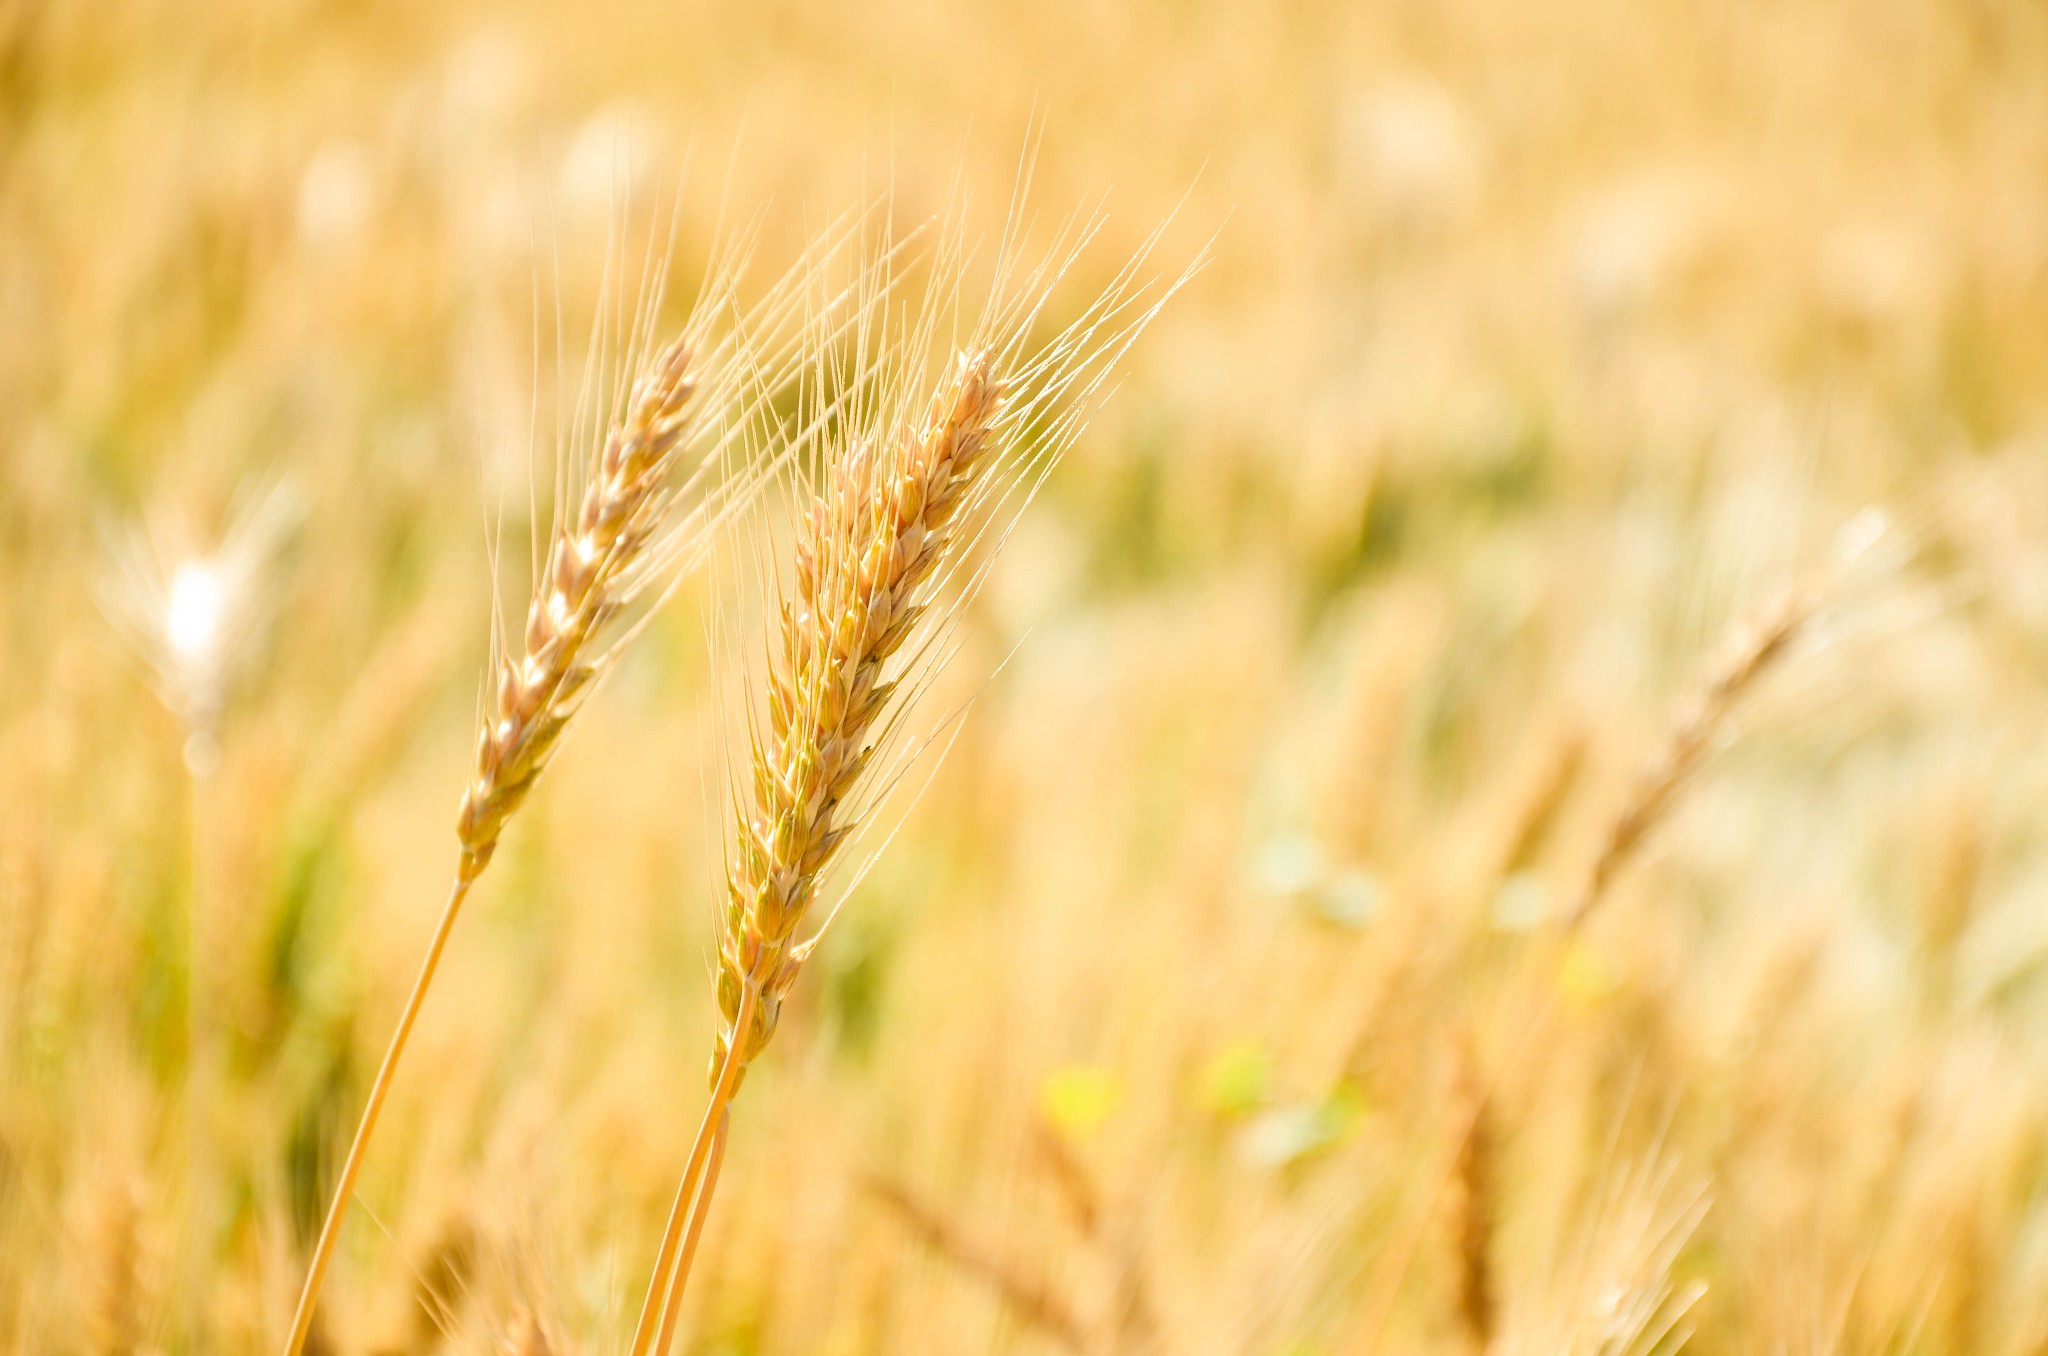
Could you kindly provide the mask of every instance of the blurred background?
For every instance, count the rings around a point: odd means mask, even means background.
[[[781,271],[828,222],[884,193],[905,223],[957,202],[971,235],[1000,232],[1022,166],[1047,217],[1104,208],[1095,284],[1166,220],[1159,269],[1214,255],[1128,358],[1125,381],[1030,508],[966,619],[940,706],[979,693],[954,749],[819,953],[747,1087],[683,1326],[689,1352],[2036,1352],[2048,1350],[2048,743],[2048,12],[2029,0],[1279,4],[394,3],[389,0],[0,0],[0,1352],[265,1352],[281,1342],[327,1192],[444,889],[490,627],[489,524],[523,554],[530,412],[605,307],[614,222],[658,218],[688,165],[666,317],[679,319],[722,218],[760,219],[761,277]],[[347,1353],[620,1350],[703,1097],[726,773],[702,581],[673,600],[586,714],[465,915],[379,1133],[326,1295],[319,1349]],[[204,1105],[187,1096],[196,994],[218,1058]],[[1594,911],[1564,926],[1615,841]],[[224,694],[196,722],[181,682]]]

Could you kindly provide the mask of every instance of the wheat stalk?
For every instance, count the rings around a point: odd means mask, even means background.
[[[843,303],[867,296],[901,264],[903,246],[879,255],[857,270],[854,282],[812,314],[804,310],[812,284],[854,238],[871,210],[842,218],[763,294],[750,335],[740,323],[714,339],[713,316],[728,305],[746,255],[742,244],[722,254],[683,333],[655,353],[617,403],[618,415],[588,467],[573,516],[557,520],[540,566],[516,656],[494,638],[491,682],[474,765],[457,813],[458,858],[450,889],[369,1094],[313,1254],[285,1349],[287,1356],[301,1353],[352,1190],[396,1069],[463,904],[495,853],[502,832],[547,767],[576,715],[646,620],[622,621],[648,594],[663,595],[700,561],[719,528],[750,499],[783,462],[817,437],[817,430],[768,429],[765,447],[741,448],[777,387],[791,376],[811,344],[831,341],[860,314]],[[652,268],[624,347],[629,354],[649,352],[655,306],[666,282],[665,268]],[[601,330],[592,335],[592,368],[605,366]],[[751,453],[750,465],[730,475],[735,448]]]
[[[673,496],[669,483],[687,429],[686,409],[699,390],[693,338],[670,343],[636,384],[626,412],[595,461],[574,522],[554,536],[545,573],[529,608],[522,656],[501,661],[472,776],[461,801],[456,823],[460,852],[453,885],[371,1089],[320,1233],[286,1346],[287,1356],[297,1356],[310,1330],[314,1307],[365,1152],[397,1067],[462,905],[495,851],[505,823],[519,807],[550,760],[588,693],[624,644],[601,644],[605,629],[649,582],[644,565],[658,552]]]
[[[1650,833],[1662,823],[1730,721],[1739,702],[1788,656],[1836,591],[1846,574],[1887,531],[1884,518],[1873,513],[1859,516],[1843,527],[1832,559],[1781,591],[1763,610],[1732,635],[1720,657],[1680,707],[1661,744],[1644,767],[1619,811],[1609,822],[1598,853],[1576,901],[1562,921],[1565,934],[1575,934]]]
[[[1491,1093],[1482,1081],[1469,1043],[1458,1047],[1454,1096],[1459,1123],[1453,1169],[1455,1188],[1453,1217],[1456,1251],[1456,1295],[1459,1318],[1469,1350],[1482,1356],[1493,1348],[1497,1330],[1498,1303],[1492,1256],[1497,1206],[1497,1149]]]
[[[791,594],[782,613],[782,656],[770,682],[770,733],[753,751],[754,804],[740,816],[719,939],[717,991],[723,1022],[713,1055],[713,1097],[678,1191],[632,1351],[665,1350],[715,1173],[706,1169],[725,1141],[725,1111],[747,1067],[773,1035],[782,1000],[811,950],[797,935],[817,895],[818,882],[855,826],[846,813],[873,760],[878,729],[900,687],[882,675],[926,610],[935,573],[963,538],[959,514],[993,460],[987,455],[1003,392],[986,350],[961,355],[919,424],[885,446],[857,441],[841,459],[801,525]],[[683,1212],[702,1178],[704,1201],[687,1221]]]
[[[876,1175],[865,1182],[867,1192],[928,1246],[989,1287],[1026,1322],[1069,1351],[1083,1353],[1092,1350],[1080,1318],[1064,1300],[1048,1287],[1027,1277],[988,1246],[969,1237],[954,1224],[916,1198],[903,1184]]]
[[[857,363],[857,375],[876,375],[882,392],[872,407],[855,409],[797,529],[792,575],[780,616],[781,652],[769,675],[765,726],[751,740],[751,799],[739,812],[719,927],[716,984],[720,1016],[711,1063],[711,1094],[676,1193],[632,1340],[632,1356],[667,1351],[729,1133],[729,1108],[747,1068],[773,1037],[783,998],[832,919],[829,912],[807,937],[798,936],[815,910],[823,877],[874,809],[872,794],[895,781],[882,767],[903,713],[946,659],[939,646],[952,613],[935,605],[947,580],[967,572],[955,601],[976,591],[987,564],[973,565],[976,545],[1028,496],[1077,434],[1094,397],[1135,338],[1203,260],[1157,293],[1140,276],[1156,233],[1070,325],[1033,354],[1024,346],[1056,283],[1093,236],[1098,221],[1065,231],[1045,264],[1019,278],[1006,236],[987,315],[928,398],[913,406],[903,397],[932,346],[961,260],[943,254],[916,322],[903,330],[859,335],[863,360],[873,340],[880,358]]]

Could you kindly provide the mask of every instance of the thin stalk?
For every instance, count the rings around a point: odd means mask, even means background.
[[[308,1271],[285,1350],[285,1356],[300,1356],[311,1329],[320,1288],[337,1242],[340,1229],[373,1130],[393,1080],[394,1073],[461,908],[476,878],[466,869],[458,873],[430,941],[416,979],[382,1061],[340,1175]]]
[[[187,1187],[190,1201],[184,1282],[186,1289],[181,1323],[187,1342],[198,1346],[206,1267],[217,1243],[217,1178],[213,1140],[209,1127],[212,1100],[217,1092],[215,1035],[209,999],[213,976],[207,960],[212,928],[208,860],[212,772],[188,758],[186,783],[188,808],[188,883],[186,927],[186,1027],[185,1114],[187,1139]]]
[[[729,1131],[730,1113],[729,1106],[721,1114],[702,1182],[696,1194],[680,1254],[676,1262],[675,1274],[668,1287],[668,1296],[652,1356],[665,1356],[670,1349],[684,1291],[704,1225],[708,1217],[712,1196],[719,1178]]]
[[[686,1226],[696,1213],[693,1208],[695,1191],[722,1126],[723,1117],[736,1089],[740,1068],[740,1044],[730,1041],[676,1195],[630,1349],[630,1356],[647,1356],[656,1334],[655,1315],[666,1308],[670,1278]],[[741,986],[740,1007],[734,1030],[744,1030],[751,1021],[758,998],[758,985],[749,981]]]

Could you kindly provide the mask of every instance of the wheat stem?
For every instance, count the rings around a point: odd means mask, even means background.
[[[670,1349],[684,1291],[720,1172],[729,1132],[730,1110],[729,1105],[721,1110],[703,1180],[696,1196],[664,1310],[661,1326],[656,1338],[653,1356],[665,1356]]]
[[[410,994],[386,1050],[342,1170],[312,1258],[285,1350],[288,1356],[298,1356],[309,1335],[320,1289],[373,1131],[394,1078],[395,1071],[462,906],[476,877],[464,872],[456,877],[432,936]]]
[[[678,1247],[690,1219],[700,1213],[693,1207],[699,1179],[704,1172],[714,1139],[720,1137],[722,1118],[737,1088],[741,1064],[739,1047],[729,1042],[724,1050],[712,1096],[691,1149],[690,1156],[676,1194],[630,1350],[632,1356],[646,1356],[655,1339],[654,1315],[672,1311],[681,1293]],[[744,985],[739,1008],[742,1017],[750,1022],[758,1000],[758,986]]]

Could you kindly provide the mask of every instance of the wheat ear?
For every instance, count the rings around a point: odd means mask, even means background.
[[[1817,609],[1822,590],[1811,587],[1787,589],[1737,641],[1683,707],[1653,759],[1645,766],[1622,810],[1611,822],[1582,892],[1565,921],[1566,931],[1575,931],[1604,895],[1615,876],[1652,829],[1659,824],[1710,748],[1740,698],[1783,656]]]
[[[688,408],[697,390],[694,343],[685,337],[664,349],[633,388],[623,416],[595,460],[575,518],[553,536],[543,576],[529,608],[522,656],[502,660],[479,744],[474,775],[465,790],[456,822],[461,854],[451,889],[369,1094],[315,1248],[285,1350],[287,1356],[299,1356],[310,1330],[317,1299],[364,1156],[398,1064],[462,905],[492,856],[503,828],[541,774],[588,693],[617,653],[620,642],[606,643],[607,627],[650,581],[649,569],[664,553],[664,530],[676,492],[669,483],[689,424]]]
[[[724,1135],[725,1112],[748,1066],[773,1035],[781,1001],[810,951],[797,935],[835,853],[855,826],[845,811],[870,764],[897,686],[883,675],[925,612],[935,574],[956,549],[960,516],[992,461],[993,427],[1004,397],[989,351],[961,355],[921,421],[884,446],[857,441],[842,455],[798,530],[793,587],[782,612],[782,657],[771,678],[768,735],[753,750],[754,805],[740,815],[719,938],[717,990],[723,1020],[712,1059],[712,1099],[686,1165],[635,1333],[633,1356],[666,1349],[673,1328],[694,1242],[716,1177],[708,1166]]]
[[[1601,848],[1572,907],[1561,917],[1551,940],[1553,947],[1569,944],[1650,834],[1664,822],[1729,723],[1742,699],[1794,652],[1859,563],[1892,531],[1883,515],[1871,509],[1848,521],[1837,535],[1831,559],[1778,594],[1766,608],[1731,637],[1726,649],[1687,699],[1602,836]],[[1441,1200],[1479,1161],[1470,1156],[1484,1151],[1473,1139],[1490,1131],[1486,1112],[1502,1083],[1525,1049],[1547,1029],[1557,996],[1556,985],[1545,982],[1538,998],[1521,1006],[1505,1055],[1475,1092],[1478,1110],[1453,1137],[1452,1155],[1439,1178],[1432,1202]],[[1390,1315],[1393,1296],[1418,1251],[1420,1229],[1411,1234],[1358,1339],[1368,1348],[1379,1344]],[[1478,1259],[1461,1240],[1461,1267]]]
[[[93,1223],[94,1264],[85,1334],[88,1350],[96,1356],[123,1356],[138,1349],[144,1340],[142,1267],[140,1242],[141,1204],[134,1186],[117,1180],[107,1183]]]
[[[1172,283],[1158,288],[1144,276],[1156,231],[1090,305],[1036,353],[1024,349],[1058,281],[1093,236],[1100,220],[1074,220],[1039,268],[1018,269],[1016,236],[1006,232],[985,317],[919,415],[895,403],[953,307],[961,259],[943,247],[917,320],[901,333],[888,328],[879,307],[857,308],[880,325],[854,331],[863,374],[873,357],[880,403],[855,399],[823,484],[798,524],[792,584],[781,613],[782,655],[771,668],[765,729],[751,740],[752,803],[739,814],[718,936],[717,988],[721,1019],[712,1057],[712,1092],[677,1190],[633,1337],[631,1356],[667,1351],[725,1146],[729,1108],[747,1068],[773,1035],[783,997],[831,920],[830,913],[799,941],[826,870],[903,768],[885,768],[899,719],[941,665],[949,612],[925,616],[944,582],[971,596],[983,577],[973,549],[1019,507],[1075,438],[1095,398],[1139,333],[1206,259],[1205,251]],[[841,374],[821,386],[860,389]]]
[[[843,812],[867,768],[882,718],[897,688],[882,675],[925,611],[935,569],[955,551],[955,519],[985,468],[1002,391],[986,351],[960,357],[925,418],[886,454],[858,444],[814,503],[797,548],[793,595],[783,613],[783,665],[770,686],[770,739],[754,753],[755,807],[740,820],[719,949],[718,998],[727,1026],[718,1036],[714,1065],[736,1044],[741,1073],[771,1039],[784,995],[808,951],[795,938],[834,853],[852,829]],[[750,988],[758,995],[751,1021],[741,1026],[742,996]]]
[[[1840,528],[1829,560],[1783,590],[1761,613],[1730,638],[1722,656],[1680,709],[1661,746],[1645,766],[1620,812],[1612,819],[1580,896],[1563,922],[1567,934],[1576,930],[1605,894],[1618,872],[1627,864],[1643,841],[1663,820],[1724,729],[1739,701],[1785,658],[1855,568],[1892,530],[1884,514],[1867,509]]]
[[[902,1183],[872,1175],[865,1183],[868,1194],[889,1211],[928,1246],[989,1287],[1024,1320],[1068,1351],[1085,1353],[1093,1349],[1080,1318],[1063,1299],[1046,1286],[1032,1280],[989,1247],[967,1235],[946,1218],[917,1199]]]
[[[1460,1122],[1452,1171],[1455,1183],[1454,1218],[1457,1310],[1469,1350],[1479,1356],[1494,1349],[1497,1331],[1498,1303],[1492,1256],[1497,1208],[1497,1148],[1492,1091],[1482,1082],[1471,1046],[1461,1044],[1457,1054],[1454,1098]]]

